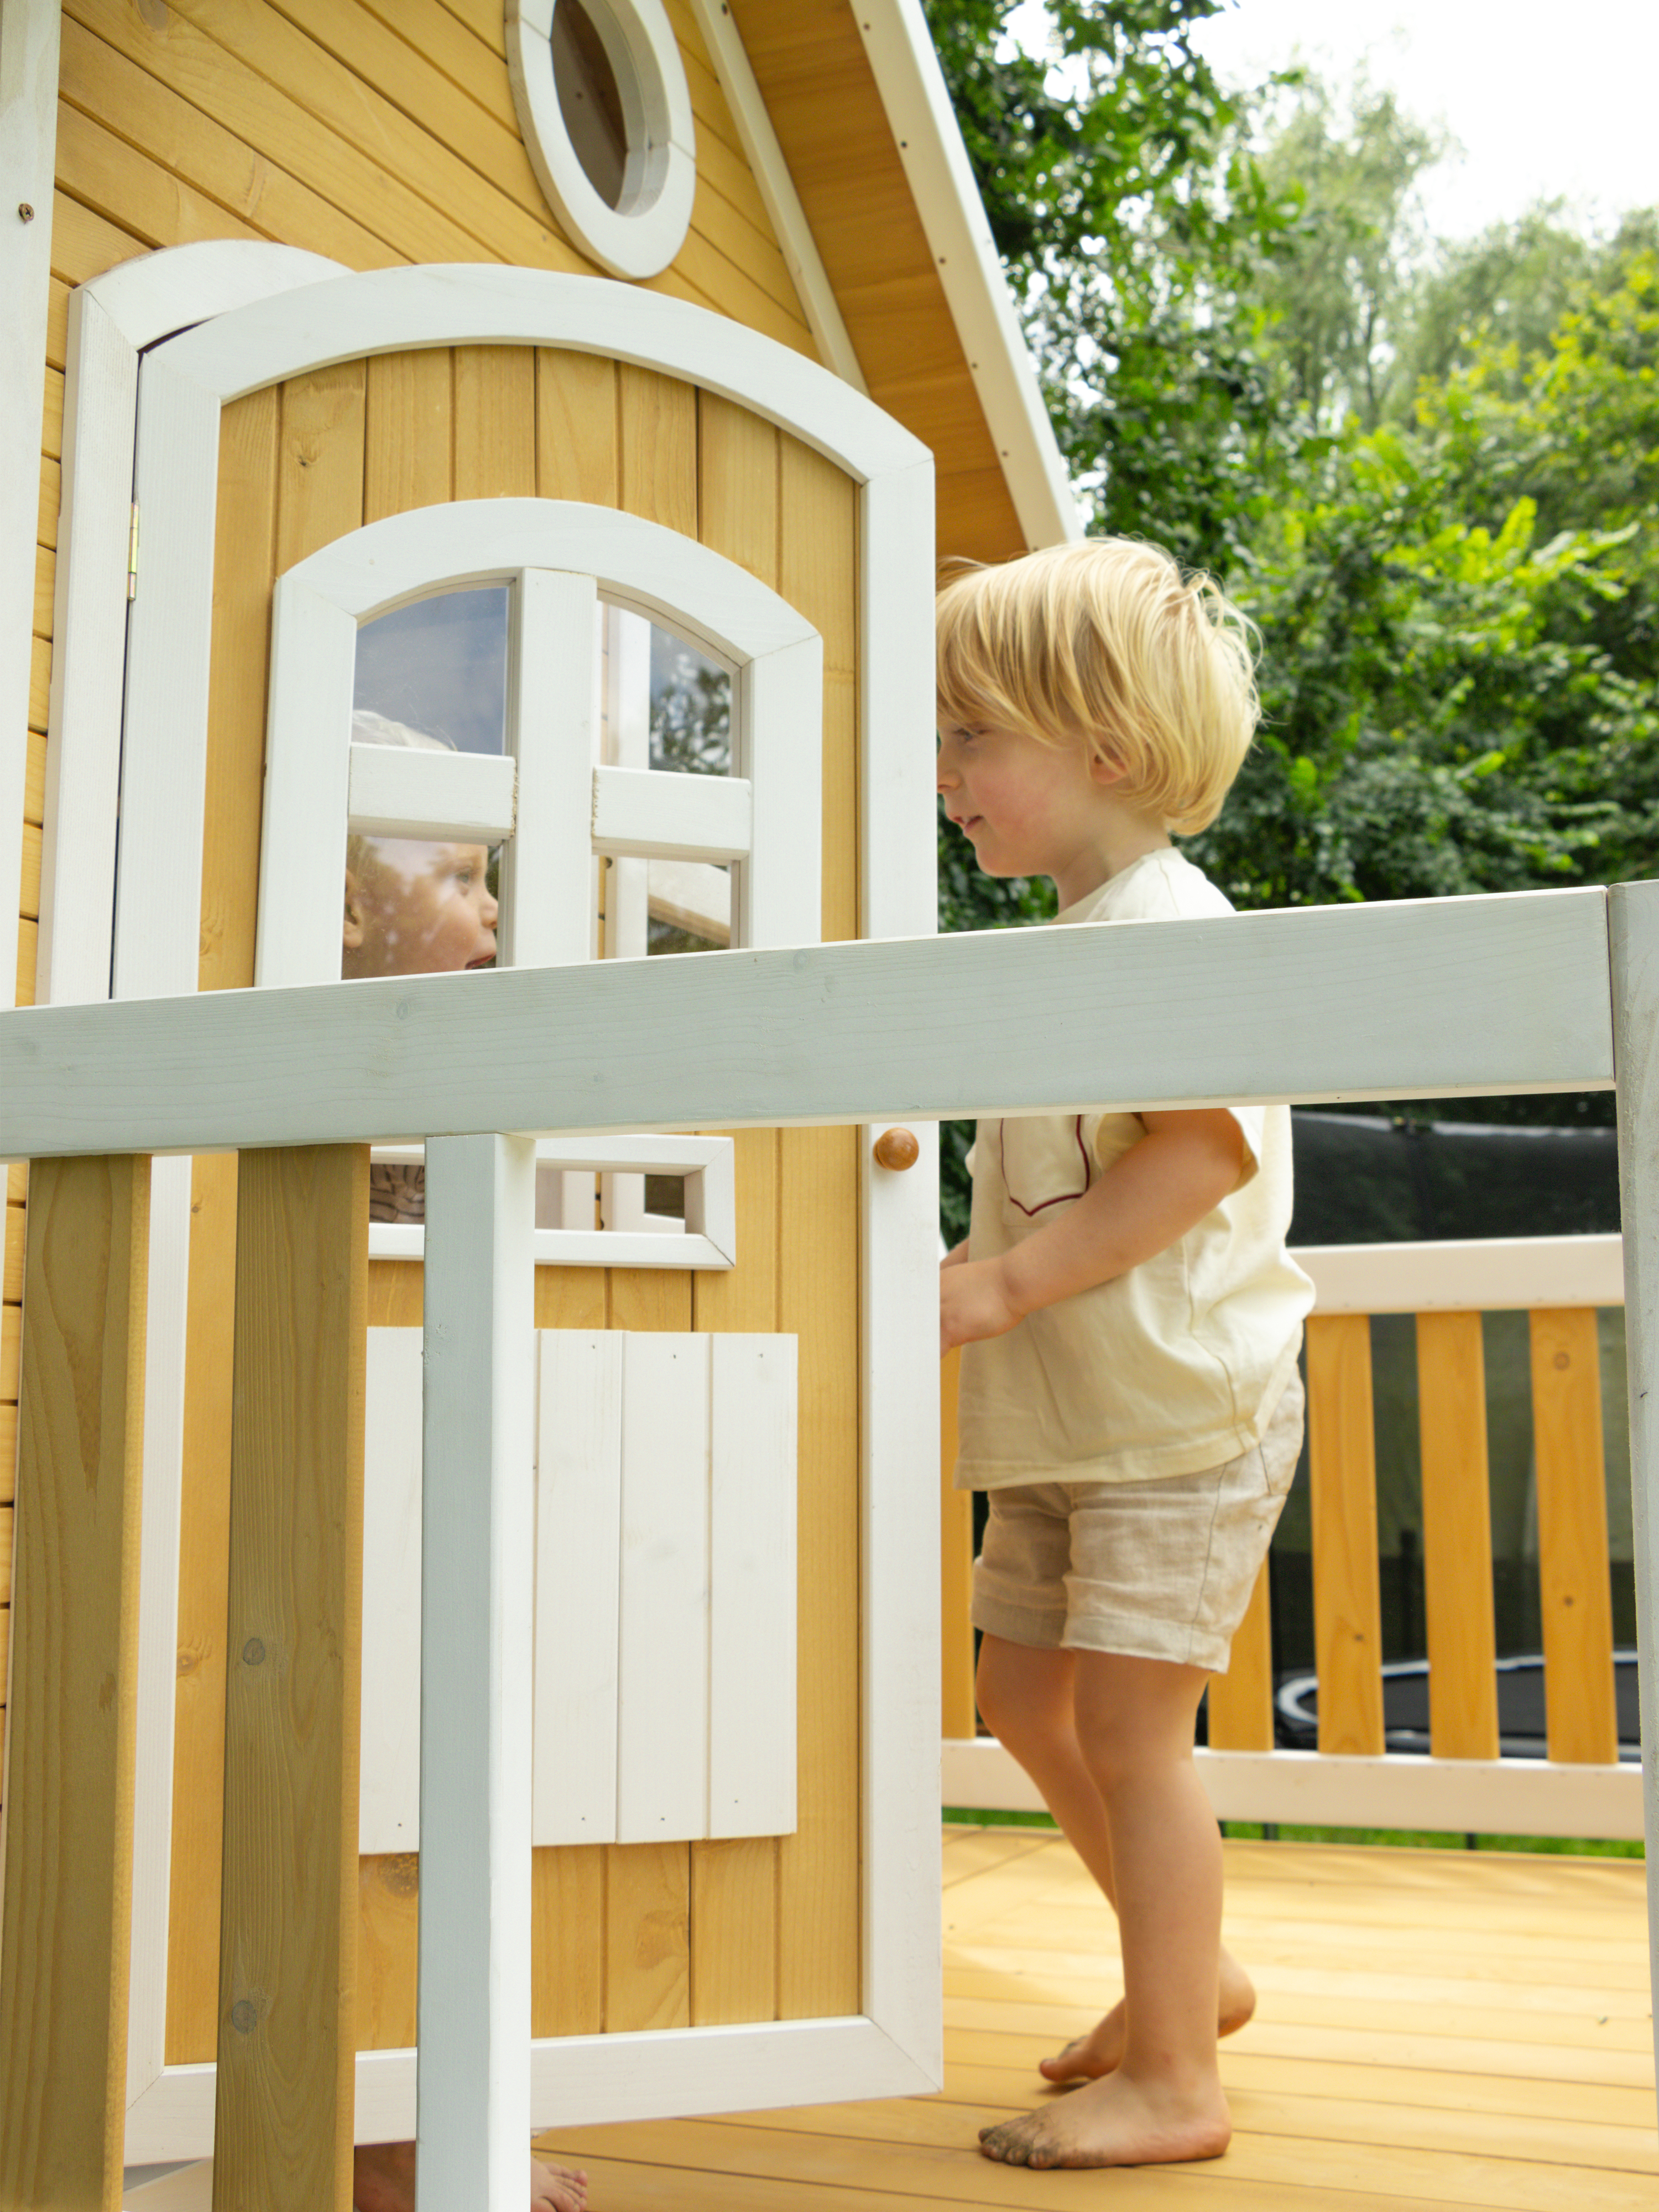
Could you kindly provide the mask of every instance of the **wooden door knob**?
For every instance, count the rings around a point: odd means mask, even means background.
[[[919,1142],[911,1132],[902,1127],[894,1127],[886,1131],[877,1141],[873,1148],[875,1161],[883,1167],[893,1170],[904,1170],[915,1164],[920,1155]]]

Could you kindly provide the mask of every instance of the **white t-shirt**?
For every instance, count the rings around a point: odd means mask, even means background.
[[[1175,1244],[1115,1279],[1029,1315],[1007,1334],[963,1346],[956,1486],[977,1490],[1042,1481],[1130,1481],[1196,1472],[1231,1460],[1258,1442],[1294,1365],[1314,1286],[1285,1249],[1291,1208],[1291,1121],[1285,1106],[1234,1108],[1247,1152],[1238,1186]],[[1089,1113],[981,1122],[975,1138],[969,1256],[976,1261],[1000,1256],[1054,1218],[1146,1133],[1134,1114]],[[1184,856],[1170,848],[1143,857],[1057,919],[1060,926],[1224,915],[1233,911],[1225,896]]]

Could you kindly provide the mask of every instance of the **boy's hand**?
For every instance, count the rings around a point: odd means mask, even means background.
[[[940,1357],[959,1344],[994,1337],[1012,1329],[1023,1315],[1009,1297],[1000,1260],[973,1261],[952,1254],[940,1267]]]

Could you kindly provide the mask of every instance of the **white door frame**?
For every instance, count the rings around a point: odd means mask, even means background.
[[[134,479],[140,520],[140,583],[128,623],[122,836],[109,995],[147,998],[195,989],[219,417],[225,402],[330,362],[422,346],[521,343],[594,353],[684,378],[775,422],[831,459],[858,483],[862,929],[868,937],[920,937],[933,933],[932,732],[933,463],[926,449],[866,398],[799,355],[705,310],[602,280],[486,265],[392,270],[294,286],[295,262],[266,264],[283,296],[252,299],[153,346],[139,365]],[[902,1176],[872,1167],[869,1130],[863,1146],[863,1794],[864,2011],[845,2018],[567,2039],[534,2046],[532,2106],[538,2120],[591,2120],[921,2091],[939,2080],[935,1550],[934,1143],[922,1127],[922,1162]],[[163,2063],[179,1466],[188,1169],[158,1161],[151,1280],[151,1401],[162,1413],[146,1441],[146,1655],[140,1682],[140,1766],[161,1778],[138,1811],[126,2159],[129,2162],[207,2155],[212,2144],[213,2066]],[[356,2126],[364,2139],[409,2135],[414,2126],[414,2053],[360,2056]],[[101,617],[106,684],[114,621],[107,562],[96,605],[59,640],[64,683],[77,679]],[[64,997],[99,998],[97,946],[82,953]],[[74,837],[58,807],[55,879],[66,908]],[[228,257],[271,250],[215,246],[212,270],[222,287]],[[174,276],[167,314],[185,322]],[[142,295],[143,268],[118,271]]]

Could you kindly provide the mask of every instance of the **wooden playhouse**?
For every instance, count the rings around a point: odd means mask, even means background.
[[[346,831],[500,843],[502,969],[702,945],[793,945],[932,931],[929,636],[933,548],[997,558],[1077,527],[917,7],[620,0],[283,5],[8,0],[2,34],[9,283],[0,877],[16,886],[18,1001],[56,1008],[334,979]],[[465,1201],[471,1230],[531,1238],[536,1356],[507,1425],[544,1486],[490,1542],[538,1551],[540,1610],[519,1623],[524,1694],[536,1674],[530,2008],[538,2118],[729,2102],[737,2067],[759,2100],[920,2084],[935,2039],[931,1577],[903,1556],[931,1538],[932,1370],[866,1285],[932,1266],[931,1152],[906,1176],[873,1164],[873,1127],[744,1129],[679,1111],[679,1135],[565,1142]],[[256,1261],[257,1175],[236,1154],[196,1146],[80,1194],[10,1171],[3,1522],[10,1533],[26,1221],[44,1316],[66,1269],[87,1297],[110,1291],[93,1251],[127,1251],[121,1381],[99,1435],[136,1485],[112,1531],[107,1652],[63,1650],[71,1533],[29,1503],[76,1389],[32,1326],[13,1670],[3,2171],[9,2203],[117,2202],[123,2169],[207,2155],[256,2160],[274,2123],[299,2203],[333,2202],[353,2106],[364,2138],[410,2130],[416,2081],[422,1224],[376,1221],[362,1268],[363,1153],[302,1161]],[[296,1268],[266,1352],[286,1397],[264,1508],[254,1504],[252,1272],[270,1285]],[[435,1926],[437,1822],[469,1817],[498,1749],[463,1690],[449,1736],[484,1765],[428,1785],[425,1901]],[[483,695],[484,730],[447,759],[350,744],[354,703],[452,735]],[[368,1433],[362,1743],[356,1704],[355,1420]],[[715,750],[670,760],[652,730],[695,693]],[[75,1669],[118,1651],[116,1693],[82,1717]],[[466,601],[484,625],[456,647],[420,620]],[[907,1457],[920,1468],[920,1514],[876,1490]],[[474,1402],[457,1448],[488,1465],[491,1414]],[[744,1054],[742,1037],[703,1033],[686,1048],[711,1067]],[[459,2055],[488,2043],[478,2015],[450,2002]],[[390,609],[376,694],[356,663]],[[465,1568],[431,1559],[427,1564],[466,1614]],[[271,1626],[267,1593],[287,1576],[295,1616]],[[330,1854],[344,1917],[312,1893]]]
[[[138,2204],[347,2203],[350,2142],[411,2134],[438,2201],[517,2202],[525,2125],[900,2094],[939,2078],[934,1118],[981,1110],[1618,1087],[1639,1606],[1651,1714],[1658,921],[1654,887],[1247,917],[1230,923],[933,940],[931,599],[935,550],[999,558],[1077,526],[915,0],[7,0],[0,26],[8,462],[0,562],[0,878],[18,884],[18,1010],[0,1018],[9,1190],[0,1522],[16,1521],[0,1972],[0,2197],[51,2205]],[[339,981],[348,836],[500,847],[497,970]],[[1290,1770],[1235,1703],[1231,1809],[1278,1817]],[[1351,1331],[1328,1332],[1328,1468],[1362,1465]],[[1330,1632],[1369,1714],[1376,1642],[1345,1581]],[[1331,1802],[1383,1787],[1370,1733],[1338,1744]],[[1420,1787],[1462,1808],[1498,1778],[1443,1759]],[[365,713],[451,738],[443,750],[372,744]],[[995,1803],[994,1747],[965,1742],[951,1759]],[[1659,1799],[1650,1725],[1644,1791],[1651,1840]],[[1335,1547],[1363,1580],[1364,1519]]]

